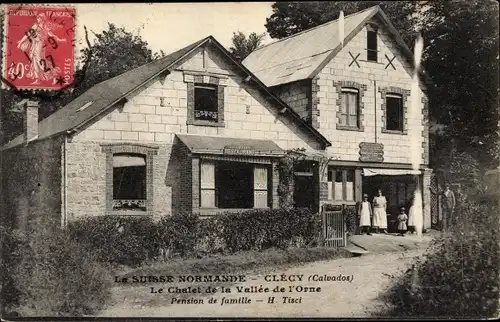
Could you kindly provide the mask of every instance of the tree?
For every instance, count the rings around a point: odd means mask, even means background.
[[[249,34],[248,39],[245,34],[240,31],[236,32],[238,33],[233,33],[232,42],[233,47],[230,47],[230,51],[235,57],[241,61],[245,59],[248,55],[260,46],[266,35],[266,33],[258,34],[254,32]]]
[[[148,43],[142,39],[140,35],[129,32],[123,28],[117,28],[113,23],[108,23],[108,29],[98,34],[93,33],[96,38],[91,46],[87,31],[85,27],[85,38],[88,47],[81,50],[82,63],[75,73],[75,79],[73,91],[59,91],[55,93],[47,93],[40,97],[40,106],[39,113],[40,119],[45,118],[77,97],[96,84],[164,56],[163,50],[159,53],[153,53],[148,47]],[[22,94],[11,90],[3,90],[4,94],[4,101],[2,105],[4,116],[5,142],[20,134],[22,130],[22,115],[12,112],[12,107],[23,98]]]
[[[417,18],[415,14],[417,11],[417,1],[323,1],[311,1],[309,2],[277,2],[272,5],[273,13],[266,21],[265,25],[271,38],[275,38],[280,39],[325,23],[334,20],[338,19],[341,10],[347,15],[352,14],[359,11],[376,5],[380,6],[401,34],[403,38],[408,44],[412,44],[415,36],[415,28]]]
[[[485,168],[495,168],[498,164],[498,143],[499,139],[498,98],[499,91],[498,80],[498,3],[493,1],[466,0],[443,1],[428,1],[427,7],[422,16],[423,33],[426,54],[422,65],[429,71],[435,85],[431,90],[431,115],[437,122],[447,126],[445,133],[438,138],[437,151],[456,149],[460,152],[468,152]],[[448,153],[438,153],[438,166],[447,163],[444,159]]]

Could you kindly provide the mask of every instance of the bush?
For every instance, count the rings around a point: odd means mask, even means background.
[[[472,317],[491,317],[499,311],[499,277],[498,264],[500,260],[500,255],[498,217],[498,209],[477,204],[459,196],[459,200],[455,214],[457,220],[451,230],[435,240],[432,247],[428,250],[423,259],[416,262],[411,270],[396,279],[393,287],[381,297],[390,306],[376,314],[383,315],[412,316],[449,316]]]
[[[70,223],[68,228],[71,234],[76,240],[84,245],[87,250],[91,251],[95,254],[99,261],[115,265],[128,265],[132,266],[139,265],[146,260],[152,258],[158,254],[159,242],[158,236],[159,232],[156,223],[149,217],[139,217],[97,216],[99,217],[89,217]]]
[[[200,221],[199,215],[195,214],[179,213],[171,216],[166,216],[161,219],[158,225],[157,232],[158,230],[159,241],[162,247],[167,248],[174,252],[179,253],[184,257],[191,255],[194,250],[198,240],[198,228]]]
[[[316,238],[319,231],[320,223],[320,217],[311,213],[308,209],[295,209],[287,210],[279,209],[259,210],[255,209],[238,213],[225,213],[220,215],[223,227],[222,234],[222,238],[230,252],[235,252],[243,250],[259,250],[274,247],[283,249],[295,244],[295,246],[303,246],[309,244]]]
[[[4,229],[2,233],[3,255],[2,267],[3,283],[2,292],[9,295],[3,297],[3,305],[6,315],[17,313],[22,316],[77,316],[93,314],[100,310],[110,295],[111,277],[108,270],[97,262],[97,260],[80,245],[73,240],[66,231],[48,231],[40,227],[25,233]]]

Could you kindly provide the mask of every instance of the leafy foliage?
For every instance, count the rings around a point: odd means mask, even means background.
[[[271,37],[280,39],[314,27],[339,18],[340,11],[344,11],[344,15],[349,15],[376,5],[379,5],[393,23],[402,36],[405,41],[412,43],[415,36],[414,27],[417,21],[415,14],[417,9],[416,2],[412,1],[316,1],[311,1],[307,2],[277,2],[272,5],[273,13],[270,17],[266,19],[266,27],[268,32]]]
[[[99,261],[113,265],[127,265],[132,266],[139,265],[148,259],[158,254],[160,235],[156,223],[149,217],[130,217],[108,216],[101,216],[97,217],[89,217],[73,222],[68,225],[68,229],[73,239],[83,245],[88,251],[93,253]]]
[[[97,262],[92,253],[87,252],[64,231],[49,231],[40,226],[28,232],[21,232],[0,227],[3,251],[1,264],[3,280],[2,286],[3,298],[2,305],[6,316],[13,314],[24,316],[78,316],[94,314],[102,307],[110,295],[110,277],[108,269]]]
[[[474,317],[478,318],[493,317],[497,314],[499,307],[499,272],[498,263],[500,259],[499,230],[497,214],[499,210],[497,206],[486,207],[467,199],[462,195],[458,193],[458,206],[455,213],[456,218],[450,232],[446,233],[435,239],[431,247],[423,258],[415,262],[412,268],[405,273],[396,277],[393,285],[380,298],[388,306],[380,308],[376,315],[387,316],[412,317],[424,316],[443,317]]]
[[[267,33],[258,34],[254,32],[249,34],[248,39],[245,34],[240,31],[237,32],[233,33],[232,42],[232,47],[230,47],[230,51],[237,59],[241,61],[245,59],[248,55],[262,45],[262,41],[263,41]]]
[[[439,123],[447,125],[446,133],[439,139],[434,152],[455,149],[462,153],[466,149],[482,165],[494,168],[498,163],[498,142],[500,138],[498,130],[498,45],[498,2],[472,0],[472,1],[456,0],[452,1],[428,1],[426,10],[422,16],[422,30],[425,46],[423,66],[429,71],[435,85],[431,92],[431,116]]]
[[[148,43],[142,39],[140,35],[128,31],[123,28],[117,28],[113,23],[108,23],[108,29],[96,35],[92,46],[88,40],[88,34],[85,28],[88,47],[81,50],[83,64],[75,73],[75,82],[73,92],[61,91],[54,93],[46,93],[40,94],[40,101],[39,118],[43,119],[82,94],[96,84],[164,56],[164,52],[154,53],[148,48]],[[8,141],[21,133],[22,129],[22,115],[11,111],[14,105],[22,100],[25,95],[18,91],[1,89],[4,95],[3,102],[4,140]]]

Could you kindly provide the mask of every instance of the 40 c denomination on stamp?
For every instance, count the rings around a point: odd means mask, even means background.
[[[75,19],[76,11],[74,7],[62,6],[11,5],[5,9],[5,18],[3,79],[6,86],[21,90],[58,90],[72,86],[74,78],[74,53]]]

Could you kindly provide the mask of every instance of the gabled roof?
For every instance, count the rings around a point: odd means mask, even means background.
[[[267,97],[278,103],[281,111],[284,107],[287,115],[296,121],[307,131],[326,146],[332,145],[327,139],[305,121],[267,88],[261,81],[233,57],[215,38],[210,36],[185,47],[164,57],[97,84],[69,103],[51,115],[39,122],[39,131],[37,141],[62,133],[67,133],[74,131],[95,120],[103,113],[109,109],[115,107],[117,103],[124,102],[135,91],[156,77],[167,72],[182,59],[207,42],[214,44],[251,78],[258,87],[265,92]],[[2,151],[23,143],[24,137],[20,135],[3,146]]]
[[[261,47],[252,52],[242,63],[266,84],[270,87],[315,77],[327,63],[339,53],[342,48],[339,32],[339,20],[334,20],[316,27],[309,29]],[[413,54],[383,11],[377,5],[344,17],[344,45],[366,25],[374,16],[378,15],[384,23],[393,37],[409,60],[413,65]],[[425,79],[426,83],[431,80]]]

